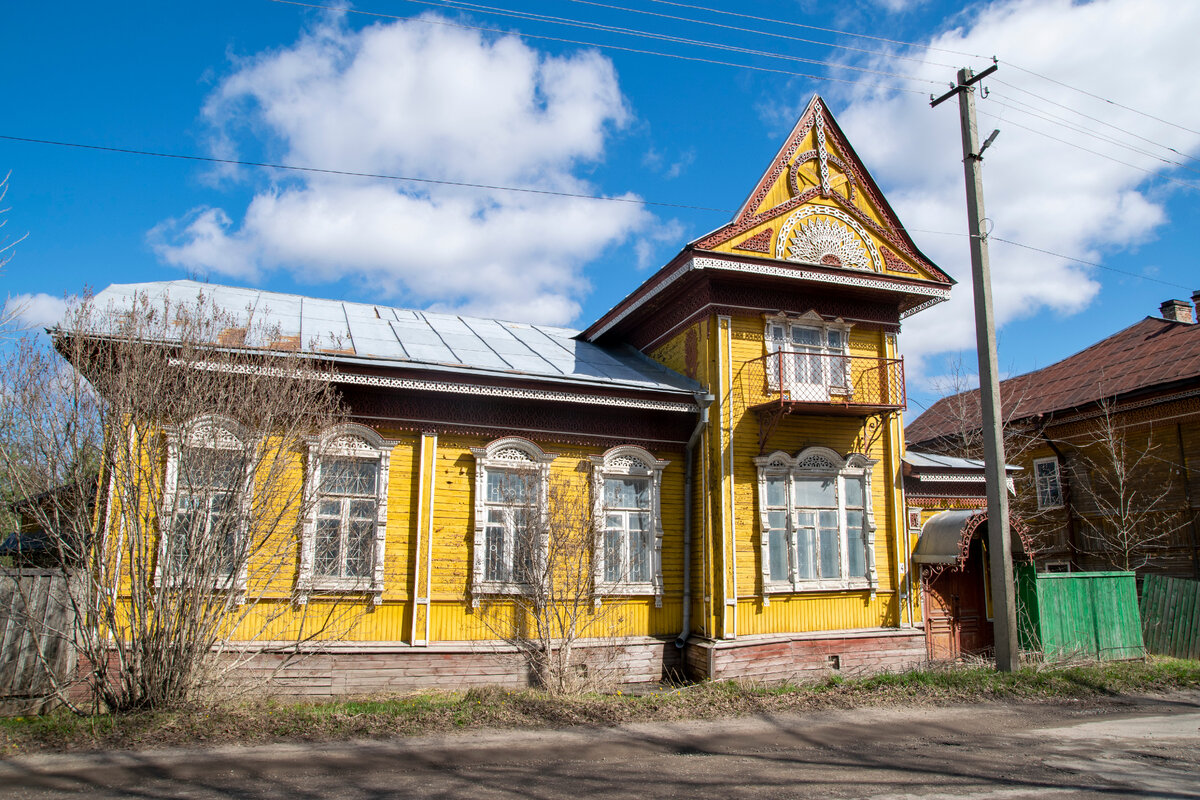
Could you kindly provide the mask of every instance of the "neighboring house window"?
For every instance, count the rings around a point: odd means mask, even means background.
[[[762,572],[765,593],[827,589],[875,588],[877,582],[874,555],[875,524],[870,502],[871,470],[876,462],[856,453],[843,458],[828,448],[811,447],[792,457],[780,451],[754,460],[758,468]]]
[[[222,417],[206,416],[191,421],[180,428],[167,428],[167,463],[161,520],[165,521],[155,579],[181,583],[198,579],[211,580],[220,588],[241,588],[244,584],[246,564],[243,551],[250,496],[253,448],[248,435],[238,423]]]
[[[1052,458],[1034,459],[1034,472],[1038,509],[1044,509],[1057,508],[1063,506],[1058,459]]]
[[[475,491],[475,512],[472,585],[475,594],[517,593],[527,586],[545,550],[546,522],[545,518],[549,471],[554,455],[545,453],[534,443],[516,436],[494,441],[483,448],[471,448],[476,460]]]
[[[831,395],[844,395],[852,392],[849,352],[849,325],[838,319],[827,321],[813,311],[799,317],[774,317],[768,319],[765,332],[768,390],[781,392],[787,399],[796,401],[821,402],[829,400]]]
[[[384,439],[376,432],[362,425],[346,424],[331,429],[309,442],[308,477],[308,517],[305,524],[298,587],[299,603],[306,603],[311,593],[326,591],[371,592],[374,604],[382,600],[386,535],[388,478],[391,451],[395,443]]]
[[[609,450],[602,456],[590,457],[593,473],[594,527],[598,534],[594,560],[594,579],[598,594],[653,594],[661,607],[663,590],[661,549],[663,537],[661,502],[662,471],[670,462],[657,459],[645,449],[634,446],[620,446]]]

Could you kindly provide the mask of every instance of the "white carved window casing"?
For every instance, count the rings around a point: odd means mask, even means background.
[[[304,605],[312,594],[324,592],[369,592],[374,604],[381,604],[383,593],[390,455],[395,444],[368,427],[355,424],[337,426],[310,440],[306,488],[309,511],[303,529],[297,602]]]
[[[479,596],[489,594],[517,594],[529,585],[529,581],[536,573],[547,544],[544,540],[548,532],[546,502],[550,467],[555,454],[543,452],[535,443],[517,437],[495,440],[483,448],[471,448],[476,460],[475,481],[474,535],[472,564],[473,605],[477,605]]]
[[[663,532],[661,506],[662,472],[670,462],[658,459],[641,447],[628,445],[612,448],[603,455],[589,457],[592,467],[593,525],[596,532],[596,546],[593,563],[597,595],[654,595],[657,606],[661,606],[663,593],[662,560]]]
[[[871,473],[876,462],[859,453],[843,457],[828,448],[810,447],[792,457],[780,451],[754,459],[758,470],[763,594],[823,590],[877,589],[877,574],[874,554],[875,523],[871,505]]]
[[[253,438],[236,421],[214,415],[205,415],[180,426],[166,428],[167,460],[162,507],[159,517],[161,530],[155,574],[155,580],[176,583],[200,581],[212,582],[215,588],[242,591],[246,584],[246,565],[245,551],[255,453]]]
[[[828,320],[811,311],[799,316],[781,315],[767,318],[764,335],[767,358],[766,374],[768,391],[782,393],[786,399],[811,402],[824,402],[835,396],[847,396],[853,393],[849,352],[849,333],[852,326],[840,319]]]
[[[1037,497],[1037,506],[1039,510],[1057,508],[1063,505],[1060,477],[1059,463],[1056,457],[1034,459],[1034,474]]]

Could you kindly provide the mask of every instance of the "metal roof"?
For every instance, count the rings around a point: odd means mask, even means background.
[[[661,365],[631,347],[604,347],[575,339],[577,331],[565,328],[309,297],[254,289],[179,280],[111,285],[94,297],[97,310],[128,308],[139,295],[157,305],[169,297],[173,303],[194,303],[201,295],[233,317],[237,325],[248,326],[245,346],[280,350],[277,337],[293,337],[301,352],[342,362],[391,367],[509,377],[520,376],[558,383],[690,394],[701,389],[698,383]]]
[[[968,524],[974,517],[983,517],[979,524],[986,524],[987,512],[975,510],[949,510],[938,513],[924,523],[912,559],[915,563],[930,564],[955,564],[960,562],[964,552],[964,537],[968,532]],[[1019,533],[1011,537],[1011,551],[1014,556],[1024,557],[1028,551],[1025,544],[1025,536]]]
[[[979,459],[959,458],[937,454],[921,453],[910,451],[906,451],[902,457],[902,461],[916,468],[934,469],[975,470],[982,471],[985,466],[983,460]],[[1005,466],[1007,471],[1022,471],[1021,467],[1009,464]]]

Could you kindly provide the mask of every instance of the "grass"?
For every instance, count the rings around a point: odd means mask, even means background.
[[[820,683],[800,685],[763,685],[740,682],[705,683],[634,696],[623,691],[563,698],[530,690],[476,689],[464,692],[428,691],[405,696],[318,702],[261,701],[210,709],[85,717],[60,712],[34,717],[0,719],[0,754],[56,751],[134,749],[183,746],[385,738],[484,728],[526,728],[576,725],[611,726],[633,722],[720,718],[756,714],[870,706],[938,704],[1005,700],[1030,701],[1098,700],[1119,695],[1200,688],[1200,662],[1155,658],[1145,661],[1026,668],[1005,675],[982,666],[923,670],[850,679],[835,675]]]

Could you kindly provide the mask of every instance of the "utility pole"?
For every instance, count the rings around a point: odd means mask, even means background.
[[[983,228],[985,216],[981,167],[982,153],[999,132],[994,132],[981,148],[979,144],[975,110],[974,85],[999,68],[994,64],[976,76],[969,68],[959,69],[957,85],[930,103],[933,108],[956,94],[959,100],[970,239],[977,347],[981,396],[981,407],[988,517],[989,548],[997,671],[1010,672],[1019,667],[1019,653],[1004,452],[997,366],[997,356],[987,240]]]

